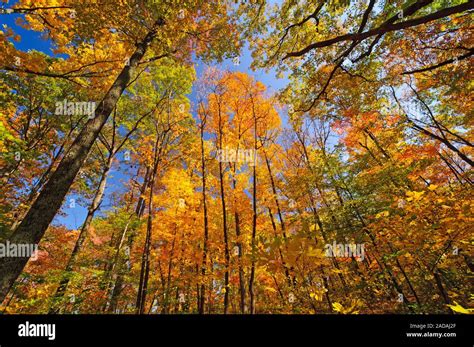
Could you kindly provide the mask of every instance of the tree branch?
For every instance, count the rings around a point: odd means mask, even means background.
[[[455,62],[466,59],[474,54],[474,49],[470,49],[469,52],[461,56],[449,59],[437,64],[423,68],[413,70],[404,72],[403,71],[402,75],[409,75],[411,74],[424,72],[434,70],[443,66],[448,65]]]
[[[347,34],[335,37],[331,39],[318,42],[312,44],[299,51],[290,52],[282,59],[284,60],[290,57],[299,57],[304,55],[315,48],[327,47],[339,42],[355,40],[360,41],[372,36],[384,34],[388,32],[406,29],[407,28],[423,24],[452,15],[453,14],[460,13],[474,8],[474,2],[467,2],[462,4],[444,9],[425,16],[393,24],[382,25],[377,28],[361,33]]]

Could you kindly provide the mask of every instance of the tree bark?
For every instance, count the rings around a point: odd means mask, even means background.
[[[253,215],[252,218],[252,226],[251,249],[251,267],[249,283],[250,307],[250,313],[254,315],[256,311],[255,306],[255,294],[254,281],[255,277],[256,255],[256,240],[257,218],[257,186],[256,161],[253,167],[253,177],[252,200]],[[255,155],[256,157],[257,145],[257,118],[255,114],[255,110],[253,110],[254,124],[254,147]]]
[[[204,115],[204,119],[201,125],[200,133],[201,149],[201,162],[202,176],[203,198],[203,207],[204,229],[204,233],[202,259],[201,271],[202,281],[200,289],[200,296],[198,308],[200,314],[204,314],[205,310],[205,294],[206,290],[205,281],[207,262],[207,247],[209,235],[208,219],[207,200],[207,195],[206,191],[207,187],[206,176],[205,151],[204,146],[204,129],[206,121],[206,117]]]
[[[151,173],[151,177],[149,186],[148,207],[147,229],[145,243],[142,258],[139,286],[136,305],[136,312],[142,315],[145,311],[145,306],[147,291],[150,267],[150,258],[153,217],[153,193],[160,157],[161,150],[160,145],[160,134],[157,133],[154,149],[153,168]],[[165,137],[166,133],[162,136]]]
[[[155,35],[158,27],[164,25],[164,20],[158,19],[153,28],[137,46],[135,51],[131,57],[129,66],[125,66],[111,87],[97,107],[95,118],[88,121],[50,178],[18,227],[10,237],[9,242],[16,244],[38,244],[42,238],[49,225],[60,208],[62,203],[101,130],[115,106],[119,98],[127,86],[139,63],[144,56]],[[0,302],[4,299],[12,285],[21,273],[29,258],[25,257],[0,258]]]
[[[112,154],[111,154],[101,176],[97,190],[92,202],[88,210],[88,213],[82,227],[70,257],[65,268],[65,273],[62,278],[53,298],[52,306],[50,308],[49,313],[54,314],[59,313],[61,309],[59,305],[61,299],[65,293],[70,280],[71,271],[73,270],[73,266],[76,264],[79,252],[81,251],[83,244],[89,232],[90,226],[94,217],[95,213],[99,208],[103,198],[105,190],[108,175],[112,166],[113,158]]]
[[[219,161],[219,173],[220,193],[222,209],[223,221],[223,228],[224,250],[225,262],[224,285],[224,314],[227,314],[229,303],[229,277],[230,257],[228,237],[227,217],[226,208],[225,194],[224,189],[224,178],[223,165],[222,161]],[[219,104],[218,116],[219,126],[219,147],[222,151],[223,141],[223,134],[220,103]]]

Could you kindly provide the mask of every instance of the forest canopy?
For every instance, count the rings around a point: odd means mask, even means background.
[[[474,150],[473,111],[473,2],[461,0],[281,0],[277,1],[133,0],[1,0],[0,13],[0,312],[38,314],[54,313],[221,314],[280,314],[473,313],[474,307],[472,287]]]

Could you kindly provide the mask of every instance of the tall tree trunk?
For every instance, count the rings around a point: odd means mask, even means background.
[[[278,245],[278,250],[282,264],[288,284],[288,287],[291,288],[293,287],[293,282],[287,265],[284,259],[283,253],[280,245]],[[278,237],[278,234],[276,224],[274,220],[273,214],[270,207],[268,207],[269,216],[270,218],[275,237]]]
[[[57,154],[52,154],[51,162],[49,164],[47,169],[42,174],[38,180],[33,186],[26,199],[24,203],[25,205],[29,205],[34,202],[37,197],[39,192],[48,179],[59,158],[63,154],[64,148],[70,137],[72,133],[77,126],[77,124],[72,127],[64,138],[64,139],[56,153]],[[21,215],[16,219],[10,228],[12,232],[16,229],[28,211],[21,211]]]
[[[203,123],[202,121],[200,132],[201,150],[201,160],[203,196],[203,207],[204,229],[203,248],[202,257],[203,255],[202,262],[201,271],[202,281],[200,289],[200,296],[198,308],[200,314],[204,314],[205,310],[205,294],[206,290],[205,281],[207,262],[207,252],[209,233],[208,219],[207,200],[207,194],[206,190],[207,188],[205,155],[204,140],[204,129],[206,121],[204,117]]]
[[[277,193],[276,186],[269,159],[266,152],[264,151],[265,160],[270,179],[273,194],[276,206],[282,232],[283,239],[285,243],[285,248],[288,252],[287,243],[287,237],[285,223]],[[279,249],[280,255],[282,260],[286,275],[290,282],[289,283],[290,286],[296,286],[296,278],[289,273],[293,271],[292,267],[289,269],[284,261],[282,252],[280,248]],[[272,221],[273,223],[273,217],[271,217]]]
[[[224,314],[227,314],[229,302],[229,278],[230,256],[229,248],[228,235],[226,205],[224,187],[224,180],[223,163],[221,159],[219,162],[219,173],[220,193],[222,209],[223,221],[223,228],[224,250],[225,261],[224,284]],[[218,112],[219,118],[219,147],[222,151],[223,141],[223,134],[221,114],[220,103]]]
[[[130,254],[125,254],[124,258],[120,257],[118,259],[118,263],[115,267],[117,268],[117,275],[114,277],[112,273],[108,286],[110,295],[109,296],[110,298],[103,311],[110,313],[115,312],[117,307],[119,297],[123,289],[124,277],[127,270],[126,267],[130,260]],[[139,193],[139,198],[135,210],[135,214],[138,219],[142,217],[145,210],[143,195],[148,187],[151,176],[151,170],[149,166],[147,166],[143,181]],[[126,245],[127,245],[129,251],[131,251],[135,236],[133,230],[128,237]],[[123,232],[123,238],[126,234],[127,233],[130,221],[128,222]],[[119,255],[121,246],[118,244],[117,255]]]
[[[228,310],[229,300],[229,272],[230,258],[228,236],[227,223],[226,206],[224,190],[222,162],[220,162],[219,165],[220,192],[223,217],[223,228],[224,248],[225,262],[224,285],[225,290],[224,297],[224,314],[226,314]]]
[[[245,314],[246,309],[245,300],[246,293],[245,282],[245,276],[243,266],[243,249],[242,242],[240,238],[241,233],[240,222],[240,216],[237,210],[237,199],[236,195],[237,181],[236,177],[237,171],[237,164],[235,161],[233,164],[229,163],[229,167],[232,172],[232,182],[234,210],[234,216],[236,236],[236,244],[238,252],[237,257],[238,266],[239,286],[239,304],[241,313]],[[239,134],[237,144],[237,152],[238,154],[241,137],[240,126],[239,129]]]
[[[144,249],[142,255],[141,269],[140,276],[139,287],[137,295],[136,310],[136,314],[143,314],[145,310],[145,306],[147,291],[149,274],[150,264],[151,239],[152,235],[153,211],[153,183],[154,179],[152,179],[152,184],[150,188],[149,198],[148,205],[148,209],[147,228]]]
[[[154,150],[153,167],[149,187],[148,204],[148,208],[147,229],[145,243],[142,257],[139,287],[137,295],[136,309],[136,313],[141,314],[145,313],[145,308],[150,266],[150,260],[151,242],[153,222],[153,205],[154,187],[160,160],[161,147],[159,150],[160,139],[160,135],[158,132],[154,146]]]
[[[96,193],[88,210],[88,214],[87,215],[75,244],[73,250],[65,268],[65,273],[62,278],[53,298],[52,305],[49,311],[50,314],[55,314],[61,311],[60,302],[64,295],[68,286],[73,268],[77,261],[78,255],[89,232],[90,226],[96,212],[101,205],[104,194],[108,175],[110,171],[113,161],[113,154],[110,155],[102,173]]]
[[[241,234],[240,225],[240,217],[238,212],[236,211],[234,214],[236,229],[236,236],[239,241],[237,242],[238,252],[238,265],[239,281],[240,303],[240,309],[242,314],[245,314],[246,309],[245,300],[246,293],[245,286],[245,276],[243,266],[243,252],[242,243],[239,239]]]
[[[139,63],[144,56],[156,33],[158,27],[164,25],[164,20],[158,19],[150,32],[148,32],[144,39],[136,45],[136,50],[130,58],[130,66],[125,66],[111,87],[97,107],[95,118],[88,121],[72,145],[68,152],[63,158],[57,168],[43,188],[41,192],[16,230],[9,238],[9,242],[13,244],[38,244],[59,209],[73,182],[89,153],[102,128],[123,92],[134,74]],[[9,290],[24,268],[29,258],[25,257],[0,258],[0,302],[4,299]]]
[[[175,225],[172,243],[171,245],[171,249],[169,255],[168,267],[167,271],[167,275],[165,284],[166,284],[164,292],[165,297],[164,298],[163,309],[163,313],[166,314],[170,313],[170,301],[171,289],[170,291],[171,285],[171,279],[173,267],[173,260],[175,252],[176,241],[178,230],[176,225]]]
[[[256,240],[257,218],[257,184],[256,180],[257,178],[256,169],[257,163],[255,162],[253,167],[253,171],[252,206],[253,210],[252,223],[251,250],[251,267],[249,283],[250,307],[250,313],[254,315],[256,311],[255,306],[255,292],[254,283],[255,277],[256,255]],[[253,114],[254,118],[254,154],[256,158],[257,146],[257,119],[254,110]]]

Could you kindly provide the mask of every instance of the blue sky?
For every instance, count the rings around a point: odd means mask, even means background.
[[[250,67],[252,61],[251,54],[246,45],[242,51],[240,57],[240,63],[237,67],[231,59],[228,59],[216,66],[223,70],[236,71],[245,72],[266,85],[270,92],[275,92],[284,87],[288,81],[285,79],[278,79],[274,70],[267,72],[262,70],[252,71]],[[36,32],[25,30],[15,24],[15,20],[23,15],[16,14],[0,15],[0,25],[4,24],[12,28],[14,32],[21,36],[21,42],[12,42],[17,49],[22,51],[37,50],[54,57],[52,51],[52,45],[51,41],[42,39],[40,34]],[[69,194],[64,202],[62,210],[66,216],[56,216],[53,222],[55,224],[62,224],[71,229],[76,229],[80,227],[85,219],[87,212],[87,203],[83,200],[80,202],[75,195]],[[123,182],[129,177],[121,171],[113,170],[110,174],[106,190],[106,195],[102,206],[102,210],[106,210],[111,203],[109,199],[111,193],[124,189]],[[195,60],[195,67],[198,80],[206,66],[203,63]],[[191,104],[194,104],[194,93],[190,95]],[[71,199],[75,199],[75,206],[71,208]],[[283,120],[284,124],[287,121]]]

